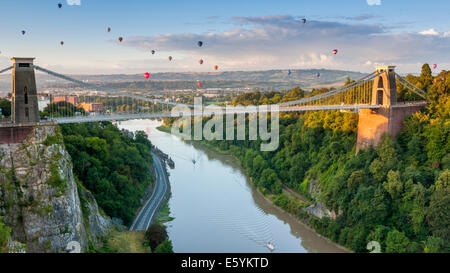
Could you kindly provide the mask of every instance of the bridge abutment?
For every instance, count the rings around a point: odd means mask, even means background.
[[[368,148],[372,146],[375,147],[379,144],[384,134],[388,134],[394,138],[398,136],[403,127],[403,122],[406,117],[419,111],[426,105],[426,101],[413,104],[406,104],[402,105],[398,104],[394,106],[382,107],[378,109],[361,109],[359,113],[358,134],[357,139],[356,152],[358,152],[362,149]]]

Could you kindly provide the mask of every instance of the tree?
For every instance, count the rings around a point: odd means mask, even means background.
[[[6,99],[0,99],[0,104],[1,114],[5,116],[5,117],[9,117],[11,114],[11,101],[10,101]]]
[[[419,83],[420,83],[418,87],[423,89],[426,90],[432,85],[433,81],[432,71],[429,65],[427,63],[423,65],[422,68],[421,74],[419,78]]]
[[[393,170],[389,171],[388,176],[387,182],[383,182],[383,186],[385,189],[390,195],[394,200],[400,197],[402,193],[403,189],[403,184],[400,178],[400,173],[397,171],[391,171]]]
[[[173,249],[172,242],[171,240],[165,240],[164,242],[157,246],[155,250],[154,249],[154,253],[174,253]]]
[[[427,210],[426,214],[426,218],[431,231],[433,236],[442,238],[446,243],[446,244],[450,244],[450,188],[445,188],[443,189],[436,189],[434,193],[432,194],[430,204]]]
[[[145,237],[153,251],[161,244],[167,239],[167,232],[164,226],[159,224],[152,224],[148,229],[145,234]]]
[[[386,252],[389,253],[406,253],[407,251],[408,246],[410,242],[409,240],[403,232],[399,232],[398,230],[392,230],[387,234],[386,243]]]

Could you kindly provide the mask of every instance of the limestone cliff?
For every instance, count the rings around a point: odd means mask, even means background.
[[[69,242],[74,241],[79,242],[83,251],[88,250],[88,241],[96,245],[102,242],[98,239],[106,235],[112,228],[111,221],[100,213],[95,200],[90,193],[77,184],[73,175],[71,159],[65,148],[57,126],[36,126],[22,143],[16,144],[0,144],[0,215],[4,215],[3,222],[13,229],[12,239],[26,244],[26,252],[65,252]],[[80,191],[82,197],[80,202]]]

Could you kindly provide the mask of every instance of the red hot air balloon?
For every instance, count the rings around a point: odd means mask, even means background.
[[[170,56],[168,58],[169,61],[172,61],[174,59],[172,58],[174,57]]]
[[[333,52],[334,55],[337,55],[338,51],[337,49],[334,49]]]
[[[433,64],[433,69],[436,69],[437,68],[437,64]]]
[[[203,86],[202,82],[199,81],[197,84],[198,88],[201,88]]]
[[[145,73],[144,74],[145,79],[149,79],[150,75],[151,74],[147,72]]]
[[[214,67],[215,70],[218,70],[219,68],[216,64]]]
[[[200,59],[199,62],[200,66],[201,65],[204,63],[203,59]]]
[[[124,38],[120,37],[118,38],[119,42],[122,42],[124,40],[122,39]]]

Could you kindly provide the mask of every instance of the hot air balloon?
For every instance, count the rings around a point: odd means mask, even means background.
[[[62,4],[60,3],[58,3],[58,8],[62,8]]]
[[[203,43],[202,41],[198,41],[197,45],[200,47],[202,47]]]
[[[288,70],[287,72],[289,76],[290,76],[292,72],[290,71],[292,70]]]
[[[338,50],[336,49],[335,50],[334,48],[333,53],[335,56],[338,52]]]
[[[215,70],[218,70],[219,68],[216,64],[214,67]]]
[[[147,71],[145,74],[144,72],[144,75],[145,79],[149,79],[150,75]]]
[[[111,28],[109,26],[107,29],[108,34],[110,31],[111,33]]]
[[[152,55],[153,55],[157,52],[154,50],[151,51]]]
[[[437,64],[433,64],[433,69],[436,69],[437,68]]]
[[[122,39],[124,38],[120,37],[118,38],[119,42],[122,42],[124,40]]]
[[[21,31],[22,35],[25,35],[26,31],[24,30]]]
[[[64,41],[62,41],[60,43],[62,47],[64,45]]]
[[[199,62],[200,66],[201,65],[204,63],[203,59],[200,59]]]
[[[319,73],[317,73],[317,77],[320,77],[322,75]]]
[[[172,61],[174,59],[172,58],[174,57],[170,56],[168,58],[169,61]]]
[[[303,19],[301,20],[303,24],[306,24],[306,19]]]
[[[202,82],[199,81],[197,84],[198,88],[201,88],[203,86]]]

